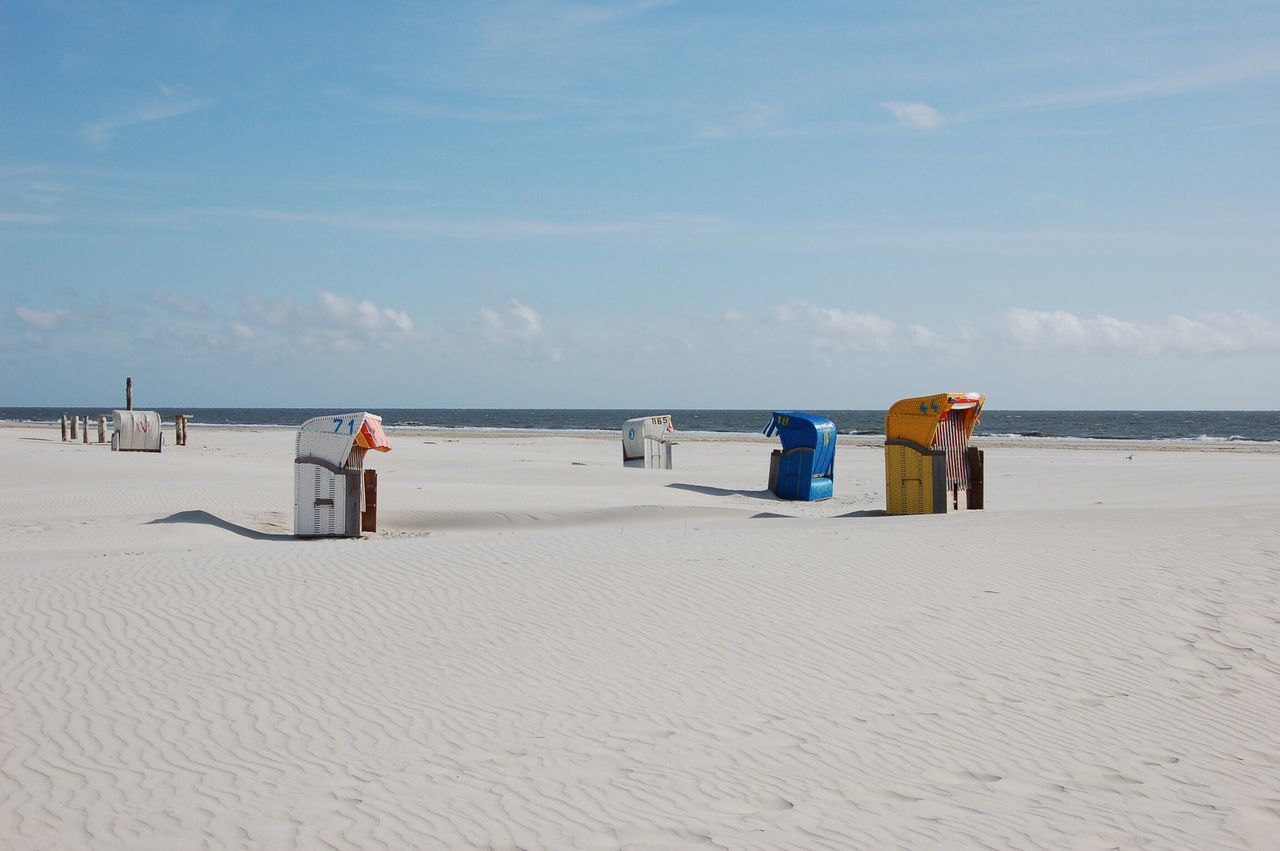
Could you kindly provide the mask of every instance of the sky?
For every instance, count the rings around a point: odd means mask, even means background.
[[[136,406],[530,407],[882,409],[903,396],[979,390],[1002,409],[1280,409],[1280,4],[1268,2],[754,2],[750,0],[619,0],[615,2],[159,3],[7,0],[0,8],[0,405],[115,405],[132,376]]]

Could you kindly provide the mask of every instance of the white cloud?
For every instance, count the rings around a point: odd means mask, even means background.
[[[384,349],[418,338],[413,320],[406,311],[381,306],[367,299],[354,299],[323,290],[317,293],[314,301],[301,303],[288,296],[268,301],[252,295],[245,297],[240,315],[227,324],[228,334],[248,349],[283,352],[290,351],[305,352],[317,350],[344,352],[359,352],[371,347]]]
[[[69,311],[63,309],[47,310],[41,310],[20,306],[15,309],[19,317],[27,324],[42,330],[51,330],[70,317]]]
[[[731,323],[738,324],[746,321],[746,315],[737,309],[727,308],[722,315],[724,320]]]
[[[781,323],[796,332],[811,335],[815,347],[845,351],[884,351],[896,346],[911,345],[931,337],[930,331],[920,326],[912,326],[902,333],[893,321],[876,315],[843,310],[839,308],[817,306],[806,302],[793,302],[773,308],[774,316]]]
[[[913,102],[894,101],[881,104],[903,125],[919,130],[932,131],[937,129],[945,123],[944,119],[936,109],[923,103]]]
[[[326,314],[331,318],[349,327],[355,328],[371,335],[375,335],[389,332],[407,334],[413,332],[413,321],[406,312],[384,307],[380,307],[367,299],[358,301],[321,290],[319,297],[320,302]]]
[[[1015,308],[1002,314],[1003,331],[1018,345],[1028,349],[1153,355],[1166,354],[1226,354],[1254,350],[1280,350],[1280,323],[1273,319],[1243,311],[1209,314],[1197,319],[1174,315],[1158,320],[1126,320],[1104,315],[1086,318],[1064,311],[1043,311]]]
[[[485,336],[490,342],[501,343],[514,341],[531,342],[540,339],[543,335],[542,319],[537,311],[511,297],[502,312],[486,307],[481,307],[480,314]]]

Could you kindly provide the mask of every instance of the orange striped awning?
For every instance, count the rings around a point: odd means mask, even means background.
[[[356,437],[355,444],[359,447],[367,450],[371,449],[383,452],[389,451],[392,447],[382,427],[380,418],[367,414],[364,419],[359,432]]]

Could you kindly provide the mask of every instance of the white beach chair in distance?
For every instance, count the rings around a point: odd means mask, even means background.
[[[657,469],[671,469],[674,425],[670,413],[630,419],[623,424],[622,435],[623,462],[626,467]]]

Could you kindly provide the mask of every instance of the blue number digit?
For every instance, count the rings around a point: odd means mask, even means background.
[[[341,426],[343,422],[342,418],[334,418],[333,420],[335,424],[334,432],[335,434],[340,433]]]
[[[354,427],[355,419],[353,418],[348,420],[348,434],[353,436],[354,432]]]

